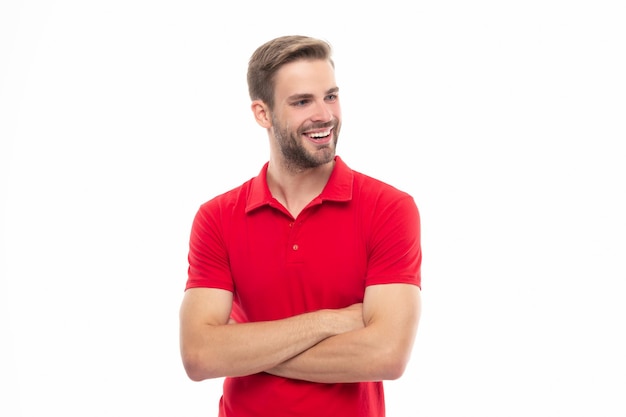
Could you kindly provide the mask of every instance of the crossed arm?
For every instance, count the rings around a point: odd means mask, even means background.
[[[229,320],[232,304],[232,292],[217,289],[199,288],[186,290],[180,310],[180,332],[181,354],[185,370],[190,378],[197,381],[226,376],[241,376],[263,372],[290,378],[326,383],[367,381],[395,379],[401,376],[408,362],[419,322],[421,308],[420,289],[410,284],[372,285],[366,289],[363,303],[336,310],[321,310],[275,321],[232,324]]]

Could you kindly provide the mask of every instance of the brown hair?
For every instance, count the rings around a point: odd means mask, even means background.
[[[276,38],[267,42],[256,49],[249,61],[247,76],[248,87],[251,100],[261,99],[273,110],[274,102],[275,73],[285,64],[302,59],[309,60],[327,60],[334,66],[331,56],[332,50],[329,42],[305,36],[291,35]]]

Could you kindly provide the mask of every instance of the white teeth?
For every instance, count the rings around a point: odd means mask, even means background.
[[[330,131],[326,131],[326,132],[313,133],[309,135],[310,137],[315,138],[319,138],[328,136],[330,133]]]

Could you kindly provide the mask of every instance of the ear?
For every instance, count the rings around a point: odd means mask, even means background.
[[[267,105],[261,100],[254,100],[251,105],[251,109],[253,113],[254,117],[256,121],[261,127],[265,128],[269,128],[272,126],[271,119],[271,113]]]

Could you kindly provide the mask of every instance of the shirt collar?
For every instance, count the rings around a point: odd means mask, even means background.
[[[335,165],[326,185],[319,197],[321,200],[342,201],[348,201],[352,199],[353,176],[353,172],[339,156],[335,156]],[[269,162],[266,162],[262,168],[258,176],[252,179],[246,206],[246,213],[265,205],[271,205],[274,200],[267,184],[267,171]]]

